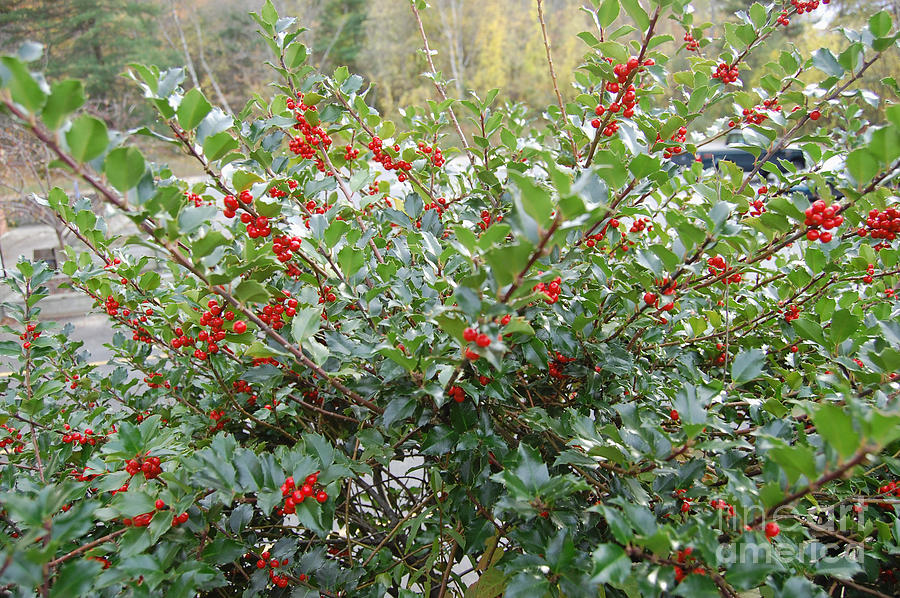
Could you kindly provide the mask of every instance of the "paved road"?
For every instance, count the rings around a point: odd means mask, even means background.
[[[107,362],[112,356],[112,352],[104,345],[111,343],[113,332],[106,314],[85,314],[87,315],[71,318],[63,318],[56,320],[61,326],[71,322],[75,329],[69,338],[74,341],[83,341],[84,345],[81,350],[89,353],[87,357],[87,362]],[[3,357],[0,361],[0,373],[4,374],[19,366],[13,358]],[[21,343],[17,337],[5,333],[0,335],[0,340],[14,340]]]

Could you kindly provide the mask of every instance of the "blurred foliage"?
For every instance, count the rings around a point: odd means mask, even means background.
[[[197,67],[200,86],[206,91],[214,78],[232,106],[241,106],[266,87],[269,74],[255,67],[266,58],[266,48],[246,13],[261,3],[226,0],[174,4],[171,0],[11,0],[0,5],[0,49],[11,51],[29,38],[47,46],[46,65],[49,77],[83,77],[91,101],[111,125],[124,126],[141,121],[147,115],[131,113],[137,103],[133,87],[119,76],[125,64],[136,61],[164,67],[187,63],[178,31],[181,27],[192,60],[196,63],[202,47],[210,71]],[[502,88],[509,98],[535,108],[553,102],[553,92],[547,82],[543,45],[534,1],[527,0],[440,0],[438,10],[422,13],[437,68],[442,71],[456,97],[465,97],[470,89],[482,96],[490,89]],[[311,48],[311,61],[327,70],[341,64],[377,83],[371,100],[382,113],[396,117],[400,106],[435,98],[432,83],[421,75],[427,68],[421,46],[421,38],[406,3],[393,0],[285,0],[274,4],[280,11],[297,15],[305,31],[299,38]],[[898,15],[898,0],[833,1],[828,9],[807,17],[798,17],[747,60],[753,72],[791,43],[803,51],[824,47],[837,49],[841,36],[828,25],[838,17],[846,24],[860,24],[876,5]],[[575,35],[582,30],[596,28],[578,0],[547,0],[544,11],[563,96],[568,101],[576,95],[572,75],[587,47]],[[694,4],[695,37],[720,38],[724,22],[736,22],[735,12],[752,4],[746,0],[702,0]],[[897,71],[900,62],[895,51],[862,79],[861,86],[884,92],[877,82]],[[659,30],[680,40],[686,31],[671,19],[660,24]],[[700,54],[713,58],[721,51],[721,43],[703,46]],[[181,24],[175,24],[173,11],[177,11]]]

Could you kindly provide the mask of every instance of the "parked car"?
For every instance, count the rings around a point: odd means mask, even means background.
[[[725,139],[724,143],[712,143],[700,149],[698,153],[704,168],[715,168],[720,160],[727,160],[733,162],[746,172],[752,171],[757,161],[756,157],[751,153],[735,146],[745,143],[741,132],[736,131],[728,134]],[[775,152],[766,161],[772,162],[784,172],[786,170],[779,164],[778,159],[789,161],[799,169],[806,168],[805,160],[801,151],[794,148],[786,148]],[[695,154],[683,152],[672,157],[675,163],[686,166],[690,165],[696,158]]]

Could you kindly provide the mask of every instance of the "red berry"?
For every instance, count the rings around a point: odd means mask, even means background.
[[[776,536],[780,533],[780,529],[777,523],[773,522],[768,522],[765,527],[765,533],[766,537],[770,539]]]
[[[678,411],[674,409],[673,408],[670,412],[670,418],[674,421],[678,421],[680,417]]]
[[[233,326],[233,331],[238,334],[242,334],[246,331],[247,327],[245,322],[241,321],[236,321]]]
[[[319,503],[323,503],[327,501],[328,497],[327,493],[324,491],[320,491],[316,494],[315,498]]]
[[[656,303],[657,299],[657,295],[653,293],[648,292],[644,294],[643,298],[644,302],[648,305],[652,305]]]
[[[477,331],[471,327],[467,327],[463,332],[463,337],[466,342],[470,342],[475,341],[478,335]]]
[[[476,340],[476,344],[480,347],[488,347],[491,343],[491,339],[487,335],[482,333],[477,335]]]
[[[821,112],[818,110],[813,110],[809,115],[811,120],[816,121],[821,117]]]
[[[161,510],[165,508],[165,502],[161,499],[157,499],[155,502],[155,507],[157,510]]]

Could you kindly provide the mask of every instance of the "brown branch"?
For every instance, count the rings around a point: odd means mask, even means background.
[[[122,528],[86,544],[54,560],[50,561],[49,566],[54,567],[72,558],[97,546],[115,538],[125,533],[129,528]]]
[[[824,474],[803,488],[789,495],[767,509],[764,515],[758,516],[747,525],[752,528],[757,526],[765,519],[769,518],[780,508],[790,504],[800,499],[809,493],[814,491],[830,482],[842,477],[849,471],[861,463],[866,459],[870,452],[868,448],[863,448],[851,459],[835,470]]]
[[[182,252],[175,244],[157,238],[158,229],[147,219],[138,222],[139,227],[167,251],[177,263],[205,284],[211,292],[220,296],[242,313],[278,344],[286,348],[299,363],[312,370],[340,392],[356,403],[378,414],[383,413],[383,409],[363,397],[326,372],[303,354],[300,350],[267,324],[223,287],[212,285],[209,281]],[[65,153],[51,136],[31,118],[18,109],[10,99],[4,97],[2,102],[13,115],[28,124],[29,130],[40,140],[62,161],[99,193],[101,198],[127,214],[134,215],[125,201],[117,194],[108,188],[89,172],[79,165],[72,157]]]
[[[518,274],[501,300],[502,303],[507,303],[513,294],[522,284],[524,277],[537,260],[544,255],[548,243],[555,232],[562,222],[561,211],[557,208],[557,214],[549,229],[547,230],[525,267]]]
[[[432,54],[421,17],[415,2],[410,2],[411,7],[424,45],[424,53],[430,69],[433,82],[438,94],[444,102],[448,99],[445,87],[437,78],[437,71],[432,58]],[[471,165],[475,168],[475,160],[474,156],[470,150],[467,140],[460,126],[452,106],[448,106],[447,112],[466,153]]]
[[[631,73],[621,87],[616,100],[617,102],[621,100],[625,93],[628,86],[634,79],[637,73],[642,69],[643,59],[645,55],[654,30],[661,13],[661,6],[658,5],[651,19],[638,56],[638,68]],[[592,162],[595,152],[606,124],[612,119],[613,115],[612,111],[606,111],[606,114],[600,127],[596,129],[584,166],[584,168],[589,167]]]
[[[553,88],[557,99],[558,106],[560,110],[560,115],[565,124],[567,121],[565,107],[559,90],[557,78],[551,54],[551,47],[543,12],[543,0],[536,0],[538,15],[551,79]],[[577,164],[578,157],[576,144],[571,131],[565,130],[572,147],[573,157],[573,161]]]

